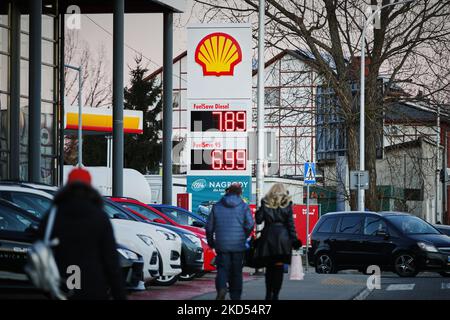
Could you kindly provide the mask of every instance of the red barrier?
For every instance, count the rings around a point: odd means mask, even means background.
[[[298,237],[302,241],[303,245],[306,245],[306,204],[300,205],[293,205],[294,221]],[[319,205],[309,205],[309,230],[308,234],[310,234],[319,219]]]
[[[306,204],[294,204],[293,207],[293,216],[298,238],[302,241],[303,245],[306,245]],[[319,218],[319,205],[309,205],[310,212],[309,227],[309,233],[311,233]],[[254,219],[256,211],[256,204],[250,204],[249,206]],[[256,228],[251,234],[254,236]]]

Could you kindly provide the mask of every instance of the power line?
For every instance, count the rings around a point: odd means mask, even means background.
[[[147,57],[140,51],[127,44],[128,43],[124,42],[125,47],[140,55],[144,58],[148,60],[150,63],[154,64],[157,68],[161,68],[162,66],[159,65],[151,59]],[[106,33],[112,37],[113,35],[113,33],[108,30],[104,27],[102,26],[86,14],[85,16],[95,25]],[[182,81],[186,81],[186,80],[181,78],[181,76],[174,73],[173,72],[173,76],[174,76],[182,80]]]

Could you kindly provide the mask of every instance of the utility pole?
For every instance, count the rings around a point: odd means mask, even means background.
[[[259,0],[259,17],[258,40],[258,66],[257,89],[257,159],[256,182],[256,206],[259,207],[263,196],[264,176],[264,166],[263,168],[264,160],[264,69],[265,65],[264,60],[264,46],[265,26],[264,22],[265,12],[265,0]]]
[[[364,172],[365,168],[365,101],[365,41],[367,28],[370,24],[370,23],[381,10],[387,7],[400,4],[404,4],[415,1],[417,0],[407,0],[403,1],[398,1],[387,4],[380,7],[376,10],[365,20],[362,32],[361,39],[361,48],[360,71],[360,119],[359,142],[360,147],[359,152],[359,170]],[[359,183],[358,185],[358,211],[365,211],[365,191]]]
[[[439,208],[440,202],[440,165],[441,167],[440,160],[440,132],[441,134],[440,125],[440,105],[438,102],[437,107],[437,111],[436,124],[437,128],[436,137],[436,175],[435,180],[436,178],[435,185],[436,194],[435,201],[435,217],[433,222],[441,221],[442,222],[440,218],[440,212]]]

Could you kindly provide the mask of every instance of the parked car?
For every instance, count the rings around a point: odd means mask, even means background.
[[[450,237],[450,226],[448,225],[437,224],[433,226],[440,231],[442,233]]]
[[[146,217],[154,222],[165,224],[168,224],[183,228],[193,232],[197,234],[201,234],[205,235],[206,231],[202,228],[194,226],[184,225],[178,222],[172,217],[146,204],[134,199],[128,198],[118,198],[110,197],[111,200],[135,211]]]
[[[125,245],[143,257],[144,261],[144,281],[149,282],[160,276],[173,276],[181,273],[181,262],[180,258],[181,244],[181,240],[179,236],[165,228],[161,227],[157,228],[152,226],[134,221],[126,221],[115,219],[111,220],[115,236],[117,241]],[[48,192],[24,186],[20,186],[4,185],[0,184],[0,198],[3,198],[16,204],[41,220],[52,204],[53,195]],[[108,213],[106,206],[104,211],[109,214],[110,218],[114,218],[114,216]]]
[[[213,206],[216,202],[217,201],[204,201],[202,202],[201,202],[197,209],[197,210],[196,214],[203,218],[206,221],[211,211]]]
[[[31,244],[37,240],[36,233],[40,220],[35,216],[15,205],[7,201],[0,199],[0,283],[10,285],[14,284],[32,288],[32,285],[24,271],[24,267],[27,261],[27,253]],[[119,254],[120,263],[126,283],[128,289],[142,289],[143,266],[144,264],[142,257],[125,246],[120,244],[116,247]]]
[[[363,272],[371,265],[378,265],[383,270],[392,270],[402,277],[413,277],[422,271],[437,271],[443,276],[450,276],[450,239],[428,223],[417,217],[406,213],[390,212],[338,212],[336,213],[329,213],[321,217],[313,230],[311,237],[311,248],[308,253],[309,263],[315,267],[317,273],[333,273],[345,269],[358,269]]]
[[[178,277],[182,280],[191,280],[197,274],[203,271],[203,250],[201,240],[197,235],[187,230],[166,224],[164,228],[168,229],[178,234],[182,240],[181,257],[181,266],[182,272]],[[113,214],[116,218],[128,220],[138,221],[151,224],[160,227],[161,225],[147,220],[133,214],[121,205],[105,198],[105,206],[110,214]],[[155,282],[160,285],[169,285],[177,280],[175,276],[162,276],[157,278]]]
[[[21,208],[27,211],[39,219],[43,217],[51,206],[53,199],[53,194],[51,194],[46,191],[20,183],[4,182],[0,182],[0,198],[6,200],[15,204]]]
[[[195,227],[204,228],[206,224],[206,219],[194,213],[183,208],[169,205],[161,204],[147,204],[157,210],[172,218],[178,223],[182,225],[192,226]]]
[[[208,246],[206,238],[206,234],[205,229],[193,226],[187,226],[180,224],[171,218],[167,215],[156,209],[150,206],[133,199],[125,198],[110,198],[115,202],[120,204],[127,208],[132,213],[142,219],[148,221],[163,224],[166,226],[171,225],[185,229],[190,231],[200,237],[202,241],[202,245],[204,253],[204,264],[203,268],[205,272],[213,271],[216,269],[213,263],[216,254],[214,250]]]

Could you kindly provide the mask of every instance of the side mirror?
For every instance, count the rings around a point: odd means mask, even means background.
[[[204,228],[205,226],[205,224],[201,222],[197,221],[193,221],[192,224],[192,226],[200,228]]]
[[[155,218],[157,219],[153,219],[153,222],[163,224],[167,224],[167,223],[164,219],[160,218]]]

